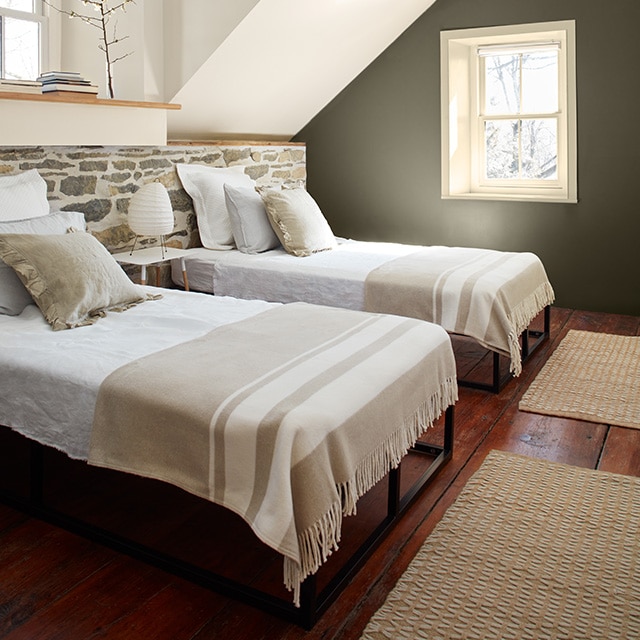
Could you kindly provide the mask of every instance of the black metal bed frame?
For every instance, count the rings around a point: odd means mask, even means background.
[[[309,576],[301,585],[301,605],[297,608],[291,602],[205,569],[62,512],[44,503],[44,454],[46,446],[30,440],[30,469],[28,497],[15,496],[0,490],[0,500],[12,507],[52,524],[140,560],[180,577],[285,619],[310,630],[320,617],[337,598],[360,568],[419,494],[430,482],[442,466],[451,458],[453,449],[454,411],[451,405],[445,412],[443,446],[433,445],[418,441],[411,450],[436,457],[413,485],[401,495],[400,481],[401,465],[388,473],[387,515],[323,589],[318,593],[316,575]]]
[[[529,357],[550,335],[550,304],[544,308],[544,321],[543,330],[534,330],[527,328],[521,335],[521,360],[523,364]],[[472,388],[495,393],[499,393],[504,386],[512,377],[509,371],[501,375],[500,370],[500,354],[492,350],[493,363],[492,372],[492,383],[486,383],[469,380],[458,379],[458,386],[463,387]]]

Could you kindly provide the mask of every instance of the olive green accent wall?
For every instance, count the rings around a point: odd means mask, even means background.
[[[510,251],[532,251],[541,257],[555,290],[557,306],[640,316],[640,37],[640,2],[636,0],[439,0],[294,138],[307,144],[307,186],[322,208],[336,234],[359,239],[482,247]],[[440,196],[440,81],[439,36],[440,30],[570,19],[576,20],[577,44],[578,160],[578,204],[563,204],[442,200]]]

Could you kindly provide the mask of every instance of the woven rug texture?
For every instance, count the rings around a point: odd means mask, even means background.
[[[367,625],[361,640],[471,639],[640,639],[640,478],[590,470],[496,451],[492,451],[432,532],[383,604]]]
[[[640,337],[603,334],[594,332],[570,330],[530,385],[519,403],[520,410],[625,427],[640,428]]]

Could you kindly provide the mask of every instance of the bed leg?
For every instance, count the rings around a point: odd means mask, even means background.
[[[305,579],[301,585],[300,602],[300,623],[306,630],[310,630],[315,624],[318,618],[317,591],[317,582],[316,575],[312,574]]]
[[[447,458],[452,454],[453,450],[454,432],[454,405],[450,405],[445,412],[445,418],[444,437],[443,452]]]
[[[551,305],[547,305],[544,310],[544,332],[548,338],[549,334],[550,336],[550,325]]]
[[[529,343],[528,339],[529,335],[529,329],[527,328],[521,335],[522,344],[521,349],[521,358],[523,362],[529,355]]]
[[[400,502],[401,498],[400,493],[400,486],[401,466],[396,467],[398,468],[393,469],[389,472],[388,479],[387,511],[388,517],[393,517],[397,515],[400,509]]]
[[[29,494],[30,500],[33,505],[41,506],[43,502],[44,470],[44,446],[35,441],[31,441],[30,446],[30,473]]]

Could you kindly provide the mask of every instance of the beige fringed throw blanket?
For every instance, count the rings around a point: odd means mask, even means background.
[[[377,315],[298,303],[274,308],[257,316],[216,329],[205,336],[135,361],[112,373],[101,385],[97,402],[89,458],[90,463],[167,481],[241,514],[261,540],[285,556],[285,582],[298,604],[300,581],[317,570],[339,543],[342,515],[354,513],[357,499],[396,465],[420,434],[457,398],[454,359],[448,334],[440,327],[408,318]]]
[[[367,278],[365,285],[365,310],[383,313],[393,313],[426,320],[443,326],[448,332],[472,337],[484,346],[510,358],[510,370],[516,376],[521,373],[520,335],[543,308],[553,302],[554,294],[541,261],[533,253],[509,253],[478,249],[443,247],[433,246],[388,262],[372,271]]]

